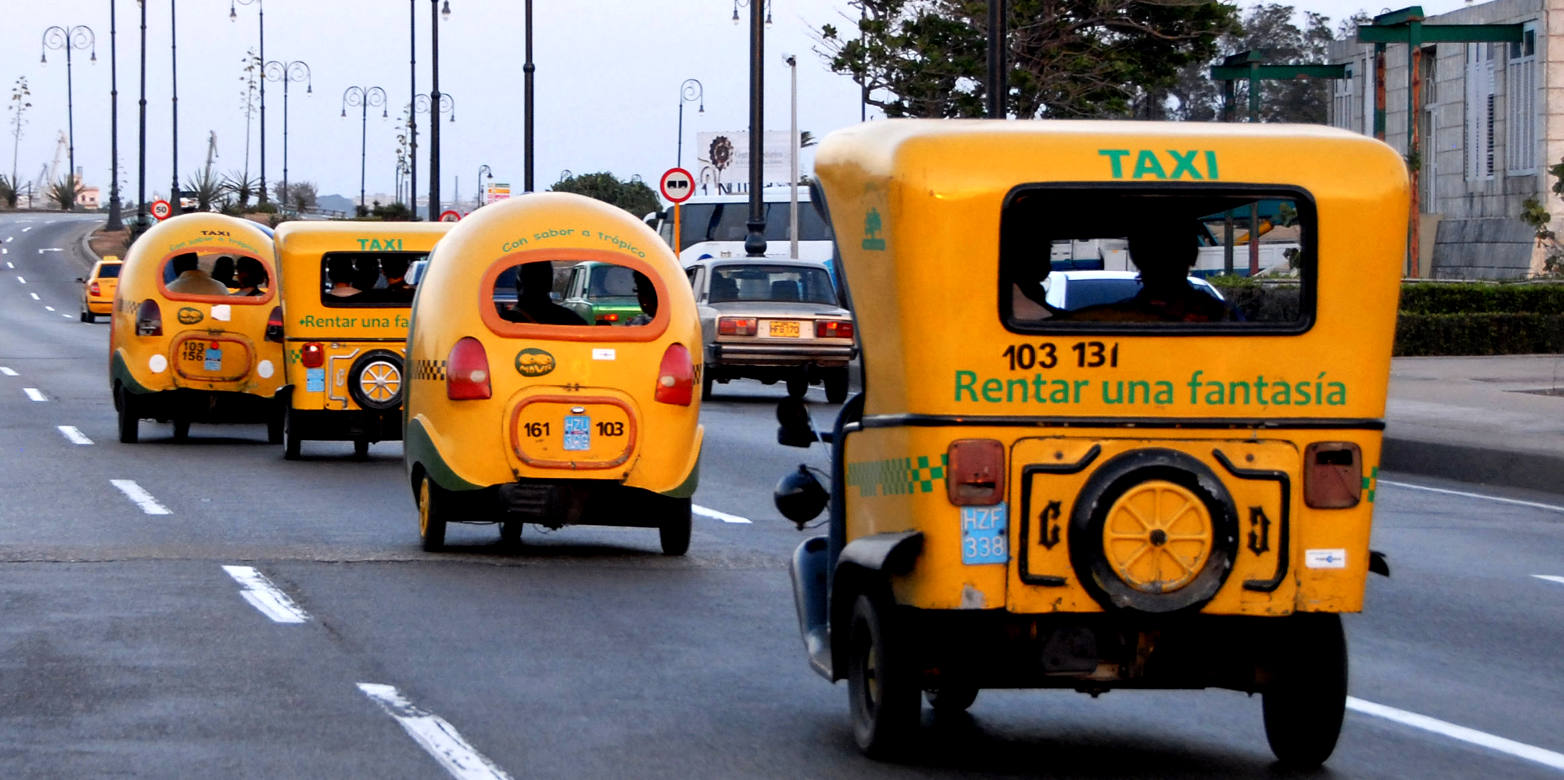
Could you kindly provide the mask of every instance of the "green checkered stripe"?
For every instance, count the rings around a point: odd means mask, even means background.
[[[415,360],[412,364],[412,380],[442,381],[446,380],[446,360]]]
[[[287,350],[285,354],[285,359],[287,364],[298,364],[301,360],[302,350],[296,348]]]
[[[1367,503],[1374,503],[1377,486],[1378,467],[1376,466],[1371,468],[1368,476],[1363,477],[1362,482],[1362,488],[1366,496]]]
[[[848,485],[858,488],[862,497],[912,494],[933,492],[935,484],[944,480],[948,461],[947,455],[942,453],[936,456],[919,456],[846,464],[846,480]]]

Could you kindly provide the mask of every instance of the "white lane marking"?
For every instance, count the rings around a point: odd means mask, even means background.
[[[20,275],[17,275],[16,278],[20,284],[25,284],[27,283],[24,277]]]
[[[8,243],[14,241],[14,236],[7,236],[4,241]]]
[[[453,777],[496,780],[511,777],[505,771],[473,748],[447,721],[412,704],[394,686],[359,682],[356,686],[399,723],[405,731]]]
[[[1379,479],[1379,484],[1465,497],[1488,500],[1496,502],[1542,509],[1564,513],[1564,506],[1492,496],[1469,492],[1430,487]]]
[[[23,392],[34,402],[43,402],[48,401],[46,397],[41,391],[36,388],[26,387]]]
[[[27,232],[31,230],[33,228],[30,226],[26,227],[24,227],[21,232]]]
[[[37,253],[41,254],[51,252],[61,252],[64,250],[61,248],[40,248]]]
[[[1564,576],[1535,574],[1533,576],[1540,579],[1557,583],[1564,584]]]
[[[172,514],[170,510],[161,504],[149,493],[133,480],[123,479],[111,479],[111,484],[122,492],[142,509],[148,515],[165,515]]]
[[[713,509],[697,505],[693,505],[692,510],[695,514],[733,524],[751,524],[752,520],[742,517],[726,513]]]
[[[92,440],[86,436],[77,428],[73,426],[61,425],[56,427],[70,442],[80,445],[89,445],[93,444]]]
[[[44,307],[47,311],[52,312],[56,311],[55,307],[45,305],[47,306]]]
[[[38,294],[30,292],[29,294],[33,300],[41,300]]]
[[[12,377],[19,375],[13,369],[4,366],[0,366],[0,374],[7,376],[14,376]]]
[[[244,587],[240,594],[246,601],[268,618],[277,623],[294,624],[308,622],[309,616],[287,594],[277,587],[263,574],[253,567],[247,566],[224,565],[222,569]]]
[[[1545,765],[1552,768],[1564,770],[1564,754],[1529,745],[1418,714],[1348,696],[1347,708],[1357,712],[1383,718],[1406,725]]]
[[[67,319],[70,319],[71,315],[62,313],[61,316]]]

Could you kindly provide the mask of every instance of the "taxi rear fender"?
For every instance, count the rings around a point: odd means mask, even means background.
[[[128,392],[139,394],[145,394],[154,392],[136,380],[133,374],[127,365],[123,349],[116,349],[111,357],[110,368],[111,391],[114,386],[121,386]]]
[[[417,482],[422,475],[428,474],[435,484],[446,490],[459,491],[478,490],[481,486],[463,478],[445,461],[431,433],[426,429],[422,417],[414,417],[407,420],[404,436],[404,462],[407,466],[409,479],[415,494],[418,488]]]
[[[859,594],[871,594],[885,604],[895,604],[890,579],[911,572],[923,549],[924,537],[919,530],[875,534],[854,540],[844,547],[835,565],[830,583],[830,594],[831,680],[840,680],[845,673],[849,622],[855,602]]]

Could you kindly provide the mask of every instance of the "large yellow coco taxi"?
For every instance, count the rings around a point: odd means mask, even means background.
[[[892,753],[915,734],[922,695],[937,710],[964,710],[982,688],[1064,688],[1094,694],[1117,688],[1226,688],[1262,694],[1266,735],[1277,757],[1314,766],[1332,754],[1342,723],[1347,686],[1346,646],[1339,613],[1360,611],[1372,556],[1368,548],[1409,199],[1405,164],[1391,148],[1363,136],[1321,127],[1157,123],[892,120],[832,133],[815,162],[858,326],[865,392],[846,403],[834,428],[828,534],[800,545],[792,568],[803,634],[813,668],[830,680],[847,679],[854,737],[871,756]],[[1187,278],[1201,256],[1235,246],[1235,267],[1246,267],[1251,224],[1281,249],[1277,281],[1230,286],[1224,301]],[[1071,310],[1048,304],[1049,269],[1090,260],[1109,272],[1127,265],[1139,272],[1133,293]],[[777,507],[797,523],[808,519],[828,502],[818,483],[801,470],[778,484]],[[780,410],[782,443],[807,442],[808,422],[797,402]]]
[[[170,218],[141,235],[126,254],[114,300],[109,343],[109,380],[118,416],[120,441],[137,442],[139,421],[146,418],[172,422],[175,439],[185,439],[191,422],[266,422],[269,442],[281,442],[282,410],[275,396],[282,382],[281,340],[266,338],[268,320],[276,313],[277,289],[271,233],[251,221],[201,212]]]
[[[578,524],[658,528],[664,554],[683,554],[689,545],[691,503],[703,433],[699,425],[700,329],[692,294],[674,254],[644,224],[619,208],[576,195],[545,192],[487,206],[458,223],[434,250],[414,304],[408,343],[404,459],[419,512],[423,548],[441,548],[448,522],[499,522],[504,540],[517,540],[524,522],[556,527]],[[579,262],[609,263],[634,270],[643,313],[624,325],[592,325],[555,301],[557,288]]]
[[[274,238],[283,281],[281,328],[284,336],[285,459],[298,459],[302,440],[352,440],[356,456],[363,457],[373,441],[402,439],[401,406],[406,379],[403,359],[415,286],[405,281],[409,267],[424,258],[453,225],[441,223],[298,222],[280,224]]]

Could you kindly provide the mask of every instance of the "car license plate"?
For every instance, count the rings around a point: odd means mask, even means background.
[[[572,414],[564,417],[563,436],[563,449],[567,451],[586,451],[590,449],[590,429],[591,421],[590,416]]]
[[[799,321],[783,321],[771,320],[769,324],[768,332],[771,337],[790,338],[799,338],[801,334],[800,325]]]
[[[204,353],[204,357],[203,370],[210,372],[219,372],[222,368],[222,351],[214,346],[209,346]]]

